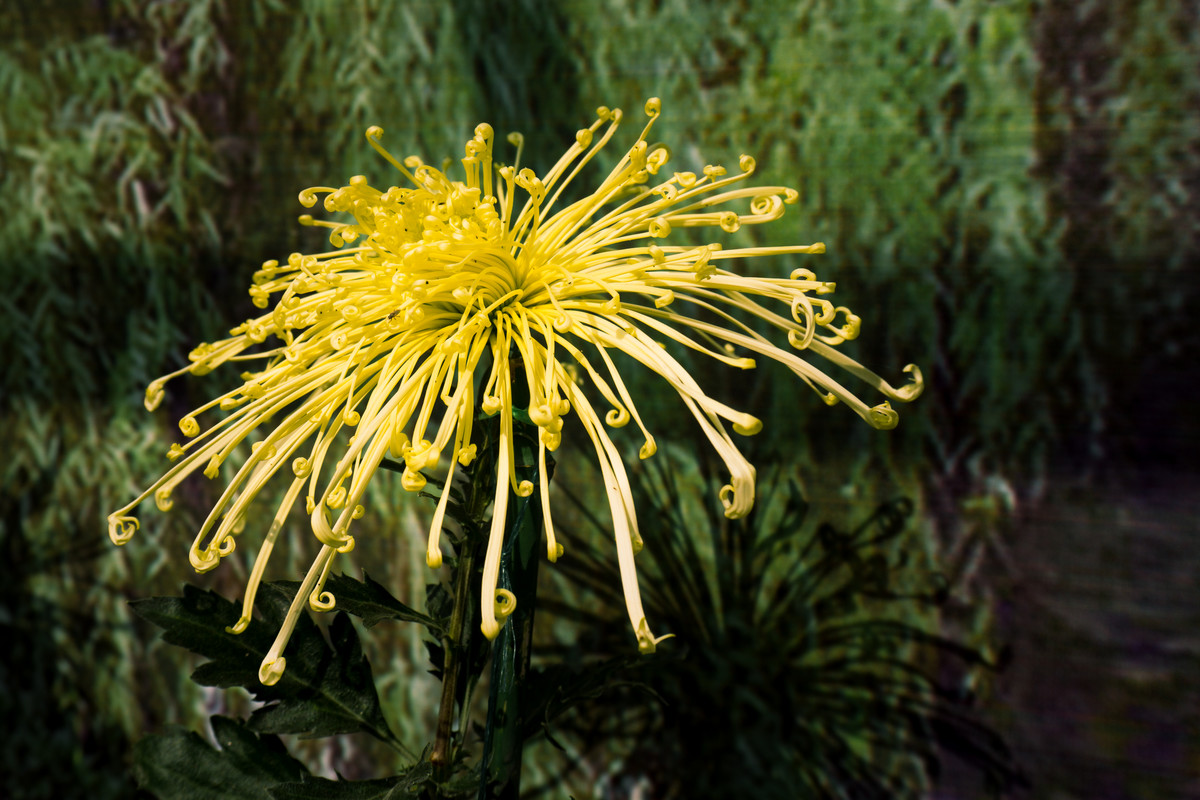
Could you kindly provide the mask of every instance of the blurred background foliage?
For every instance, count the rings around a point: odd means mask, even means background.
[[[322,246],[319,234],[293,224],[298,190],[362,173],[392,180],[360,136],[377,123],[394,152],[456,158],[477,121],[527,134],[526,162],[545,170],[600,104],[623,107],[636,121],[646,96],[664,99],[660,132],[680,170],[756,156],[763,179],[800,189],[801,201],[770,229],[738,232],[742,242],[826,241],[829,253],[806,265],[839,282],[838,298],[865,318],[854,355],[896,381],[908,361],[923,367],[929,387],[892,434],[875,434],[850,414],[796,393],[781,370],[732,375],[695,363],[702,384],[764,419],[766,432],[752,447],[759,466],[792,469],[813,506],[810,520],[849,519],[902,492],[916,503],[921,546],[950,582],[951,598],[937,624],[981,647],[998,637],[1040,647],[1131,648],[1125,634],[1029,600],[1075,590],[1066,573],[1080,552],[1044,542],[1057,536],[1103,554],[1110,516],[1170,511],[1159,527],[1185,536],[1196,530],[1180,499],[1191,495],[1200,425],[1188,402],[1197,382],[1200,345],[1194,324],[1200,255],[1200,23],[1193,4],[1168,0],[1058,0],[655,2],[212,0],[57,0],[0,7],[0,189],[9,200],[0,227],[0,454],[0,623],[6,643],[0,710],[8,721],[0,764],[11,797],[128,797],[127,742],[170,721],[190,725],[240,700],[201,692],[186,682],[187,667],[128,614],[127,599],[172,592],[186,575],[185,544],[213,498],[211,485],[182,486],[172,515],[145,514],[143,534],[121,551],[107,546],[103,517],[161,469],[178,417],[208,397],[221,376],[176,385],[154,415],[140,406],[145,383],[181,364],[190,348],[254,314],[245,289],[258,262]],[[1171,636],[1194,618],[1195,557],[1190,555],[1155,639],[1165,655],[1131,679],[1103,655],[1080,661],[1099,676],[1079,703],[1104,710],[1065,726],[1030,712],[1039,662],[1034,655],[979,698],[1030,763],[1037,796],[1127,797],[1090,791],[1083,766],[1124,757],[1130,785],[1166,798],[1200,763],[1194,737],[1165,755],[1130,756],[1164,724],[1157,715],[1196,693],[1175,679],[1198,655]],[[383,476],[362,529],[359,564],[389,563],[392,592],[415,599],[425,581],[418,507]],[[415,636],[372,644],[382,694],[401,737],[418,748],[436,703]],[[350,777],[367,777],[378,754],[355,744],[309,753]],[[662,403],[641,402],[657,434],[684,444],[694,435],[665,394]],[[566,451],[556,479],[586,495],[586,469],[573,469]],[[1104,726],[1133,707],[1149,721],[1111,736]],[[228,566],[207,579],[232,598],[243,576]],[[1164,484],[1171,487],[1152,508],[1136,490]],[[663,388],[643,375],[630,388],[640,398]],[[307,560],[309,543],[298,535],[290,574]],[[775,274],[793,265],[766,260],[758,268]]]

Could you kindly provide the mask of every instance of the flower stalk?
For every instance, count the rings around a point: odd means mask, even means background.
[[[543,523],[541,505],[528,499],[519,499],[514,513],[509,514],[497,585],[516,606],[507,610],[507,621],[492,645],[491,676],[479,797],[483,800],[518,800],[524,733],[522,729],[520,703],[521,689],[530,669],[539,559]],[[514,426],[514,453],[518,475],[536,485],[541,479],[536,447],[537,427],[518,418]]]

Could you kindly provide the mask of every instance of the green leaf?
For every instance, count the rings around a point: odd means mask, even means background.
[[[163,800],[207,800],[218,797],[228,800],[265,800],[272,796],[267,789],[278,784],[303,780],[308,774],[304,766],[290,756],[277,737],[258,736],[238,721],[215,715],[211,720],[214,736],[221,749],[214,748],[197,733],[178,730],[166,734],[145,736],[134,748],[134,774],[140,786]]]
[[[301,615],[285,653],[287,668],[277,685],[265,686],[258,679],[258,668],[270,648],[292,598],[287,586],[275,583],[263,585],[258,606],[263,619],[253,619],[242,635],[229,634],[225,629],[239,618],[241,608],[212,592],[186,585],[183,597],[157,597],[132,603],[136,613],[164,629],[164,639],[210,659],[195,670],[191,678],[201,685],[225,687],[242,686],[267,705],[254,712],[249,721],[251,728],[265,733],[297,733],[309,738],[364,731],[388,743],[399,744],[383,717],[370,666],[363,655],[355,629],[345,614],[336,615],[330,628],[331,649],[308,614]]]
[[[442,625],[432,617],[417,611],[393,597],[382,585],[375,581],[364,571],[361,582],[344,575],[331,575],[325,587],[336,597],[338,609],[360,617],[368,628],[386,620],[416,622],[428,628],[434,636],[440,638],[444,633]]]

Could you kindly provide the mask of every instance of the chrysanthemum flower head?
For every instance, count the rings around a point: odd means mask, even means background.
[[[560,556],[551,517],[546,454],[560,446],[564,416],[575,412],[596,454],[614,519],[615,543],[628,611],[641,651],[653,651],[656,641],[643,612],[633,563],[642,542],[621,451],[607,431],[633,422],[642,434],[641,459],[653,456],[657,448],[610,353],[623,353],[661,377],[674,390],[729,469],[730,480],[719,493],[727,517],[742,517],[753,505],[755,473],[730,434],[753,435],[760,420],[711,398],[664,345],[670,342],[738,369],[751,369],[759,356],[780,362],[832,404],[842,401],[876,428],[892,428],[898,416],[886,400],[912,401],[922,390],[920,371],[908,365],[911,382],[897,389],[836,349],[859,332],[860,318],[825,298],[835,287],[802,267],[779,279],[742,276],[732,269],[738,260],[768,255],[822,253],[823,244],[726,249],[719,244],[672,244],[672,232],[682,228],[716,228],[725,233],[776,220],[798,196],[791,188],[746,185],[756,163],[743,155],[736,171],[708,165],[700,173],[667,171],[668,150],[646,142],[661,105],[651,98],[642,134],[588,196],[567,204],[562,193],[613,137],[624,116],[605,107],[544,176],[520,166],[520,136],[512,135],[517,164],[494,165],[492,127],[481,124],[466,145],[462,181],[413,157],[398,161],[380,144],[384,131],[374,126],[365,134],[372,147],[399,173],[402,185],[380,190],[359,175],[340,188],[314,187],[300,193],[301,204],[351,216],[352,221],[300,221],[328,228],[332,251],[266,262],[254,275],[251,298],[268,313],[232,329],[230,338],[194,349],[188,366],[150,384],[145,405],[158,405],[166,380],[187,372],[199,375],[231,360],[253,366],[239,386],[186,416],[179,425],[188,442],[169,449],[174,466],[131,504],[109,516],[110,537],[122,544],[138,529],[132,510],[149,495],[165,510],[177,483],[198,470],[210,478],[253,431],[260,435],[199,530],[189,555],[196,570],[209,570],[233,550],[246,509],[273,475],[291,480],[249,578],[240,630],[248,624],[255,592],[289,511],[302,495],[321,549],[259,674],[264,683],[277,681],[284,668],[283,648],[304,605],[327,611],[336,601],[322,588],[336,555],[353,548],[352,523],[364,514],[364,490],[386,457],[404,461],[403,487],[413,493],[425,487],[424,472],[444,466],[446,487],[476,455],[471,428],[479,413],[500,416],[496,490],[484,567],[481,610],[483,634],[496,636],[513,598],[496,587],[510,495],[540,495],[549,560]],[[538,486],[520,478],[513,452],[514,386],[519,384],[538,433]],[[831,362],[885,397],[871,406],[809,361],[813,355]],[[440,538],[450,492],[443,490],[430,527],[426,561],[436,569],[442,562]],[[202,432],[199,418],[216,408],[227,413]],[[748,317],[778,331],[777,338],[762,335]]]

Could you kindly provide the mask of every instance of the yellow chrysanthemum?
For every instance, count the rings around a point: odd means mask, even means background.
[[[613,137],[623,113],[604,108],[544,177],[516,166],[492,165],[493,129],[480,124],[465,149],[463,182],[409,156],[402,164],[379,144],[383,130],[371,127],[366,138],[409,184],[380,191],[360,175],[341,188],[314,187],[299,194],[301,203],[311,208],[323,192],[326,211],[349,213],[354,222],[300,221],[329,228],[333,251],[263,264],[249,293],[260,309],[279,293],[273,311],[234,328],[230,338],[194,349],[190,365],[148,387],[146,408],[159,404],[165,381],[182,373],[203,374],[228,361],[259,362],[242,385],[191,413],[179,423],[189,443],[170,448],[175,465],[138,499],[109,517],[110,537],[120,545],[138,529],[131,511],[150,494],[164,511],[176,484],[199,469],[209,478],[252,431],[269,428],[229,483],[197,535],[189,556],[196,570],[207,571],[231,552],[246,508],[273,475],[290,471],[292,480],[255,562],[238,631],[246,626],[258,583],[289,510],[304,491],[313,532],[323,545],[259,674],[264,683],[277,681],[284,668],[283,649],[303,605],[328,610],[335,600],[322,588],[335,556],[352,548],[351,523],[363,515],[363,491],[387,454],[404,461],[403,487],[417,492],[445,454],[446,484],[476,456],[471,434],[477,410],[500,415],[497,484],[484,570],[481,606],[483,634],[494,638],[513,603],[496,587],[510,488],[521,497],[540,491],[549,560],[559,556],[550,514],[545,453],[559,447],[563,416],[574,408],[597,454],[613,516],[617,554],[630,619],[643,652],[655,647],[639,595],[633,560],[641,542],[622,454],[605,429],[634,421],[644,436],[642,459],[657,450],[608,351],[620,351],[661,376],[676,391],[728,468],[732,478],[719,494],[728,517],[743,516],[753,504],[755,472],[725,428],[746,436],[761,429],[759,420],[710,398],[659,341],[668,340],[742,370],[754,367],[755,354],[779,361],[833,404],[842,400],[876,428],[893,428],[898,416],[886,401],[872,408],[800,355],[820,355],[892,400],[911,401],[921,392],[921,373],[910,364],[911,382],[898,390],[834,348],[858,333],[860,318],[822,298],[835,288],[802,268],[785,278],[748,278],[722,268],[733,260],[765,255],[822,253],[824,245],[730,249],[669,244],[672,229],[715,226],[725,232],[778,219],[797,196],[791,188],[742,186],[754,170],[754,159],[742,155],[737,175],[717,166],[661,177],[669,152],[645,139],[661,108],[654,98],[644,108],[650,119],[634,144],[590,195],[555,211],[564,189]],[[539,487],[518,479],[513,456],[513,381],[529,391],[528,417],[539,427]],[[426,558],[431,568],[441,565],[440,534],[450,492],[443,491],[431,524]],[[789,348],[780,347],[738,319],[748,313],[782,332]],[[197,417],[215,407],[229,413],[202,433]],[[609,407],[603,416],[580,386],[583,375]]]

